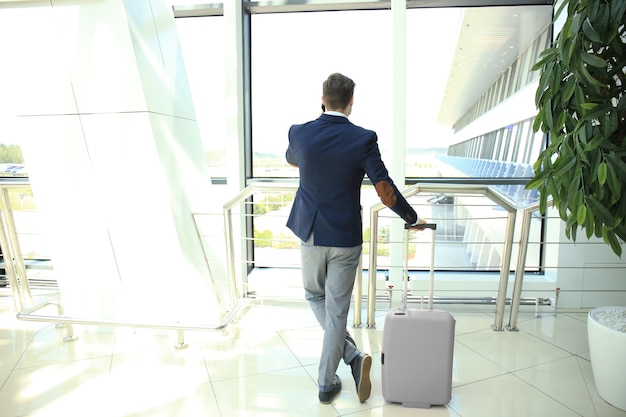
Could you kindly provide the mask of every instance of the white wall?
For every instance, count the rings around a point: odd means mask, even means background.
[[[49,234],[54,246],[53,262],[67,314],[80,317],[134,320],[217,322],[221,312],[191,213],[211,211],[211,187],[171,9],[159,0],[133,0],[83,1],[53,0],[0,3],[0,51],[4,58],[0,72],[4,100],[11,103],[16,116],[15,131],[1,133],[19,137],[38,209],[47,220]]]
[[[555,208],[550,208],[549,213],[550,219],[546,229],[547,235],[546,256],[547,274],[556,280],[556,286],[561,289],[558,304],[559,308],[589,308],[605,305],[626,305],[626,260],[624,256],[620,259],[602,239],[596,238],[587,239],[585,231],[578,230],[576,243],[567,239],[564,232],[564,222],[559,218]]]

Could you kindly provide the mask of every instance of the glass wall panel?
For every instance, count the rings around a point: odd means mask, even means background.
[[[0,130],[0,177],[27,177],[27,171],[18,141],[16,117],[14,113],[13,104],[4,100],[0,99],[0,125],[3,127]]]
[[[225,92],[225,83],[224,18],[220,16],[181,18],[175,20],[183,57],[192,95],[199,128],[205,151],[206,159],[211,177],[226,177],[226,147],[225,140],[226,136]]]
[[[460,162],[449,156],[485,159],[502,159],[517,163],[528,163],[528,153],[524,152],[525,144],[518,153],[519,144],[506,144],[494,139],[503,137],[515,139],[508,131],[516,132],[518,124],[524,123],[516,113],[516,108],[534,104],[526,102],[529,96],[520,97],[515,94],[537,77],[528,76],[535,56],[547,46],[546,41],[552,14],[552,6],[513,6],[499,7],[428,9],[411,9],[407,11],[407,71],[410,75],[407,84],[407,127],[406,177],[431,177],[434,168],[435,176],[475,176],[476,172],[459,170]],[[506,113],[500,110],[505,102],[514,102],[520,106],[508,104]]]
[[[438,176],[442,174],[432,170],[440,163],[436,155],[448,155],[448,146],[452,143],[453,132],[451,124],[439,121],[439,113],[448,89],[447,85],[452,69],[454,56],[458,41],[459,25],[464,14],[464,9],[453,8],[445,9],[415,9],[407,10],[407,84],[406,103],[407,109],[406,128],[406,177]],[[467,63],[458,63],[462,66]]]
[[[317,118],[321,112],[322,83],[331,73],[339,72],[352,78],[356,83],[354,105],[350,120],[354,123],[377,132],[383,159],[390,147],[391,139],[391,14],[389,10],[264,14],[252,15],[252,80],[252,129],[253,177],[293,177],[298,175],[297,169],[289,167],[285,160],[289,128],[292,124],[303,123]]]
[[[525,7],[429,8],[407,10],[407,100],[405,165],[407,177],[528,177],[529,157],[542,142],[526,140],[520,147],[518,131],[527,134],[532,120],[501,112],[502,105],[520,99],[516,93],[534,79],[528,72],[533,62],[528,56],[544,48],[552,11],[550,6],[529,6]],[[285,156],[290,125],[316,119],[321,112],[322,81],[332,72],[345,73],[356,81],[355,102],[350,121],[377,132],[383,157],[387,162],[392,144],[392,18],[390,10],[375,10],[292,13],[261,13],[251,15],[250,87],[252,137],[251,141],[252,177],[257,178],[296,178],[299,172],[286,164]],[[191,23],[202,19],[177,19],[184,53],[199,120],[209,162],[216,174],[224,160],[223,106],[209,107],[223,92],[223,59],[221,18],[207,17],[204,23]],[[284,226],[293,196],[291,192],[274,195],[255,195],[253,199],[254,230],[246,238],[254,240],[253,267],[295,265],[299,262],[296,239]],[[427,197],[423,215],[438,215],[437,220],[451,225],[443,238],[452,245],[467,246],[464,225],[468,218],[478,218],[476,209],[452,198],[436,195]],[[375,192],[366,186],[363,190],[362,207],[367,208],[378,202]],[[527,194],[519,184],[499,187],[517,199],[525,199]],[[472,222],[472,233],[479,231],[481,221]],[[469,262],[463,269],[484,269]],[[368,226],[368,212],[364,211],[364,227]],[[455,263],[465,266],[466,259],[455,259]],[[538,255],[528,262],[538,266]],[[328,34],[328,27],[333,27],[332,38]],[[370,231],[364,230],[366,241]]]

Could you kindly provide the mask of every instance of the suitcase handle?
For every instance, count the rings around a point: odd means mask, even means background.
[[[436,230],[437,228],[437,224],[433,223],[415,224],[409,224],[405,223],[404,226],[405,229],[420,229],[418,230],[429,229]]]
[[[422,230],[427,228],[432,230],[431,235],[431,257],[429,279],[429,298],[428,309],[433,311],[434,297],[434,278],[435,246],[435,237],[436,223],[428,223],[412,225],[405,223],[404,228],[405,229],[404,236],[404,259],[403,282],[403,306],[406,311],[408,304],[408,263],[409,229],[418,229]]]

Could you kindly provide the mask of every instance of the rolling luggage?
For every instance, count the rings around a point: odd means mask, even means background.
[[[404,260],[403,307],[391,309],[387,314],[384,322],[381,361],[382,387],[383,396],[386,401],[400,403],[407,407],[429,408],[433,405],[445,405],[450,401],[451,397],[455,320],[449,312],[433,309],[434,263],[434,245],[436,224],[419,225],[420,228],[430,228],[432,237],[430,277],[428,309],[407,308],[408,238],[410,226],[405,224]]]

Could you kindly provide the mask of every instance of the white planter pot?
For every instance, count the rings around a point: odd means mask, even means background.
[[[605,306],[596,308],[590,311],[587,322],[589,347],[593,373],[598,393],[605,401],[622,410],[626,410],[626,332],[607,327],[598,320],[602,315],[612,311],[625,311],[626,307]]]

